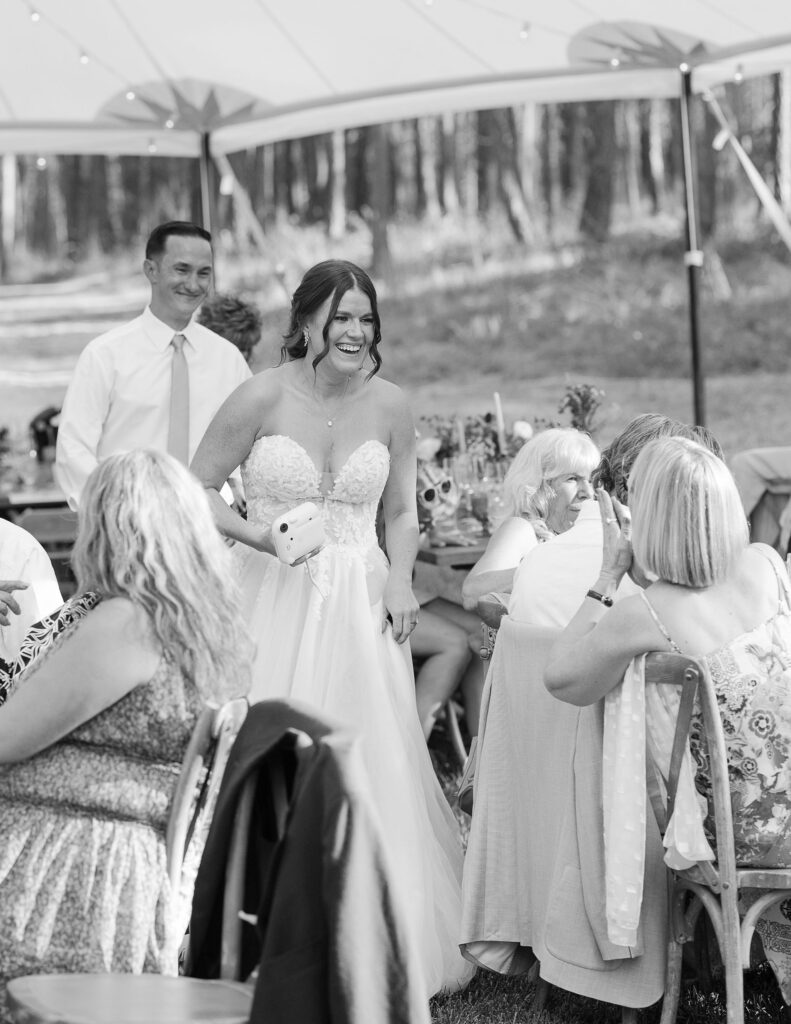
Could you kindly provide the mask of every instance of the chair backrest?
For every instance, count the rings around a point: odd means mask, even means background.
[[[183,860],[199,819],[211,814],[218,794],[224,768],[235,738],[247,714],[248,706],[246,699],[240,698],[227,702],[220,707],[206,705],[200,713],[183,758],[181,770],[173,798],[166,831],[167,868],[171,886],[177,891],[180,883]]]
[[[716,694],[707,666],[698,659],[670,652],[653,652],[646,657],[645,682],[672,685],[681,689],[681,700],[675,731],[668,777],[665,781],[667,789],[667,801],[664,811],[665,821],[658,819],[661,831],[672,814],[677,789],[682,757],[689,744],[689,731],[696,699],[701,710],[708,756],[716,838],[717,859],[716,866],[701,861],[695,868],[714,891],[726,890],[736,894],[736,862],[731,799],[726,744]]]

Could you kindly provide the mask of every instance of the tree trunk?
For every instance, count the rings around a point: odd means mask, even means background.
[[[2,195],[0,201],[0,280],[5,280],[10,276],[11,260],[16,234],[17,194],[18,175],[17,170],[17,158],[15,154],[2,154]]]
[[[657,106],[656,102],[651,100],[640,100],[638,104],[639,132],[639,161],[640,179],[644,193],[648,196],[651,206],[651,211],[654,215],[659,211],[663,172],[663,161],[660,135],[657,143],[654,125],[657,119],[655,113]]]
[[[580,231],[588,238],[598,242],[606,241],[609,235],[612,211],[615,143],[615,104],[611,101],[598,101],[586,104],[587,130],[586,160],[588,169],[587,185],[580,220]]]
[[[777,124],[777,133],[775,150],[776,156],[776,195],[786,216],[791,215],[791,70],[786,69],[777,76],[777,97],[775,107],[775,116]]]
[[[712,147],[712,142],[719,128],[718,123],[710,111],[708,105],[704,105],[703,114],[696,110],[698,126],[698,141],[695,147],[695,161],[697,165],[697,192],[699,227],[702,241],[706,242],[714,235],[716,227],[718,180],[718,162],[719,156]]]
[[[478,143],[477,139],[478,123],[478,116],[474,113],[463,113],[456,115],[458,155],[461,168],[461,192],[464,209],[468,217],[476,217],[480,209],[479,180],[480,176],[477,163],[478,159]]]
[[[438,155],[438,123],[435,117],[417,118],[416,126],[418,138],[417,152],[418,156],[420,190],[423,209],[429,225],[435,224],[441,217],[440,197],[437,181]]]
[[[391,209],[392,182],[391,177],[391,149],[387,124],[380,124],[371,129],[374,147],[371,185],[372,209],[371,213],[372,225],[372,273],[379,278],[388,278],[392,271],[392,258],[389,242],[389,220]]]
[[[494,112],[493,124],[496,130],[495,140],[497,164],[499,171],[499,189],[504,202],[509,223],[516,239],[521,242],[532,241],[534,236],[532,221],[527,205],[517,169],[517,136],[513,108],[506,108]]]
[[[538,152],[539,143],[538,128],[538,109],[536,103],[525,103],[518,109],[519,123],[518,137],[519,141],[518,156],[518,171],[526,203],[530,209],[534,209],[536,205],[537,165],[536,157]]]
[[[346,149],[345,130],[337,129],[331,134],[330,188],[329,223],[328,227],[330,239],[338,241],[343,238],[346,228]]]
[[[548,237],[553,240],[555,230],[555,219],[561,203],[560,168],[560,137],[558,112],[556,104],[544,105],[541,129],[541,183]]]
[[[459,211],[460,201],[456,178],[456,143],[457,125],[453,114],[444,114],[442,119],[441,176],[441,209],[448,215],[454,215]]]
[[[634,218],[638,216],[641,208],[640,195],[640,126],[638,105],[636,101],[626,100],[617,103],[617,121],[618,147],[627,203],[630,217]]]

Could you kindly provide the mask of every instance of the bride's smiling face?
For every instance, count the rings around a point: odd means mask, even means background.
[[[309,335],[307,356],[309,363],[324,351],[323,331],[326,324],[329,349],[326,359],[321,363],[327,363],[340,373],[347,376],[363,366],[374,338],[375,323],[369,298],[357,287],[348,290],[342,295],[332,319],[327,323],[336,296],[331,296],[308,320],[306,325]]]

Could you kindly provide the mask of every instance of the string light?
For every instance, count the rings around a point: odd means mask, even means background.
[[[128,101],[133,101],[136,97],[135,91],[130,89],[126,92],[125,96]]]
[[[165,122],[164,127],[167,129],[171,129],[174,127],[175,123],[174,119],[170,116]]]
[[[30,17],[32,22],[37,23],[39,22],[41,17],[39,12],[34,8],[30,7]]]
[[[741,64],[737,66],[733,79],[736,84],[741,84],[744,78],[743,68]]]
[[[153,140],[148,143],[147,150],[149,154],[153,154],[157,152],[157,147]]]
[[[81,64],[84,65],[88,65],[90,58],[85,52],[81,52],[79,59]]]
[[[47,161],[45,157],[41,156],[36,159],[36,167],[40,170],[44,170],[47,165]]]
[[[615,55],[609,61],[611,68],[616,69],[620,67],[621,61],[619,56]]]
[[[523,22],[519,32],[520,38],[525,39],[529,36],[530,30],[530,23],[526,21]]]
[[[679,66],[679,70],[684,74],[690,71],[690,67],[687,62],[683,62]]]

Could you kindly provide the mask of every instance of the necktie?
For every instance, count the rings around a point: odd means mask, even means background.
[[[189,378],[187,360],[183,349],[185,338],[183,334],[175,334],[171,342],[173,348],[169,427],[167,445],[167,452],[186,465],[189,461]]]

